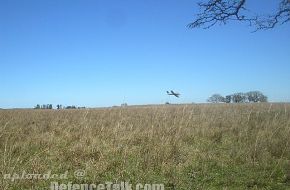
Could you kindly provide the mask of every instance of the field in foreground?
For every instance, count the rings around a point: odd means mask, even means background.
[[[23,174],[24,170],[27,174],[44,174],[50,171],[54,174],[62,174],[68,171],[68,178],[57,182],[96,183],[129,181],[134,184],[139,183],[163,183],[167,189],[290,189],[290,104],[257,104],[229,105],[221,104],[219,105],[197,105],[134,107],[87,110],[0,110],[0,189],[48,189],[52,180],[30,179],[7,179],[7,174]],[[81,179],[74,176],[74,172],[81,169],[86,171],[85,177]]]

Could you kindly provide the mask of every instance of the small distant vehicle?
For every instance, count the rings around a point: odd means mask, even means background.
[[[180,94],[176,92],[175,93],[172,89],[169,93],[169,91],[167,91],[167,95],[172,96],[174,96],[178,98],[180,97]]]

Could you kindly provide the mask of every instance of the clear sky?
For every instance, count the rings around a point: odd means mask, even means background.
[[[197,10],[195,0],[42,0],[0,0],[0,107],[4,108],[21,107],[32,107],[37,104],[54,104],[73,105],[93,107],[119,105],[124,102],[131,104],[163,104],[167,101],[178,103],[204,102],[212,93],[220,93],[225,95],[235,92],[244,92],[252,90],[260,90],[269,96],[270,101],[290,101],[290,24],[280,26],[272,30],[250,33],[253,29],[244,24],[233,23],[223,26],[217,26],[208,30],[196,29],[190,30],[185,26],[192,21]],[[250,5],[258,10],[272,10],[274,0],[259,6],[257,0]],[[167,97],[166,90],[172,89],[181,93],[182,97],[178,99]]]

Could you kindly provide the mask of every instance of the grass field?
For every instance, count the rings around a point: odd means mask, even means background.
[[[11,180],[3,178],[9,174],[20,174],[24,171],[31,174],[43,174],[49,171],[55,174],[62,174],[68,171],[68,178],[58,182],[91,183],[102,183],[108,181],[119,182],[128,180],[132,183],[163,183],[167,189],[276,189],[290,189],[290,104],[218,104],[206,105],[174,105],[77,110],[0,110],[0,190],[15,189],[48,189],[52,180],[26,179]],[[86,171],[85,177],[81,179],[75,177],[74,172],[81,169]]]

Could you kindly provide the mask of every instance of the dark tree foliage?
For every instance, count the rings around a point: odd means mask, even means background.
[[[33,108],[36,109],[53,109],[53,105],[51,104],[44,104],[42,105],[38,104]]]
[[[225,103],[231,103],[232,101],[232,96],[231,95],[227,95],[225,99]]]
[[[77,109],[77,107],[73,105],[72,106],[68,106],[64,108],[66,109]]]
[[[37,104],[34,109],[41,109],[41,106],[38,104]]]
[[[290,21],[290,0],[277,0],[277,8],[276,12],[274,12],[265,16],[258,15],[258,13],[250,14],[246,2],[249,0],[209,0],[198,3],[198,5],[200,8],[200,12],[196,16],[194,21],[188,25],[191,28],[203,28],[207,29],[217,24],[225,24],[230,21],[234,21],[247,22],[251,26],[255,27],[255,31],[260,30],[270,29],[280,24],[284,24]],[[267,3],[267,1],[261,1],[261,3]]]

